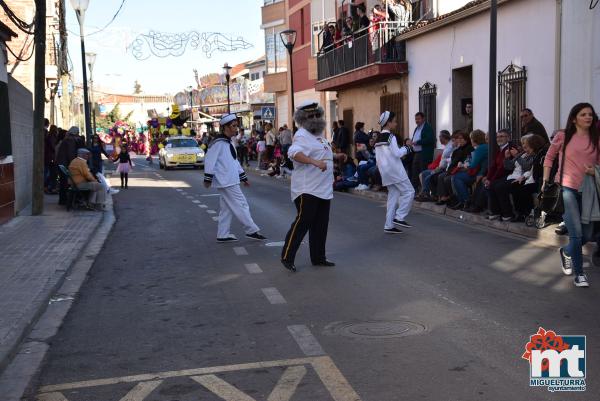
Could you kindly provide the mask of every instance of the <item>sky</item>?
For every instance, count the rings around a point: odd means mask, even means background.
[[[257,58],[264,54],[264,32],[260,29],[262,0],[183,0],[175,1],[153,0],[126,0],[119,14],[110,26],[98,34],[88,35],[106,25],[117,11],[122,0],[91,0],[85,15],[84,28],[86,52],[95,52],[97,56],[93,69],[94,87],[114,93],[133,94],[134,82],[138,80],[144,93],[150,95],[174,94],[191,85],[196,86],[193,69],[197,69],[200,76],[210,73],[220,73],[225,62],[233,65]],[[129,46],[141,34],[147,34],[151,31],[182,34],[193,31],[201,33],[219,32],[235,38],[240,37],[253,45],[250,49],[225,52],[217,51],[210,58],[199,48],[194,50],[188,46],[182,56],[157,57],[153,55],[142,61],[138,60]],[[67,0],[67,22],[69,51],[73,70],[72,75],[76,82],[82,82],[81,51],[77,18],[69,2]],[[149,54],[146,46],[141,49],[144,56]]]

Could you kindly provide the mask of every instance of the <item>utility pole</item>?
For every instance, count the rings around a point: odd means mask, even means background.
[[[488,133],[489,142],[488,151],[488,170],[494,164],[495,156],[497,151],[496,134],[496,90],[497,84],[496,79],[497,71],[497,0],[491,0],[490,33],[490,47],[489,70],[489,88]]]
[[[46,0],[35,0],[36,10],[34,40],[35,45],[34,86],[33,145],[33,166],[32,189],[32,215],[39,215],[43,214],[44,198],[43,188],[44,184],[44,121],[45,95],[45,74],[46,20]]]

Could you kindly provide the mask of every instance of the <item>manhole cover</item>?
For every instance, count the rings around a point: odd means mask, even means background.
[[[415,322],[404,320],[394,320],[392,321],[362,321],[340,322],[334,322],[325,327],[324,332],[329,335],[340,335],[353,338],[395,338],[418,334],[426,330],[425,326]]]

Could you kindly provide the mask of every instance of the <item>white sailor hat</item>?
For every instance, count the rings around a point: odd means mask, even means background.
[[[230,114],[224,114],[220,120],[219,124],[222,126],[226,125],[236,120],[237,120],[237,118],[236,114],[232,114],[234,113]]]
[[[388,111],[384,111],[381,115],[379,120],[379,124],[382,128],[383,127],[386,125],[390,118],[390,114],[392,114]]]
[[[319,106],[319,103],[315,101],[310,100],[302,102],[298,107],[297,105],[296,110],[310,111],[314,111],[318,110]]]

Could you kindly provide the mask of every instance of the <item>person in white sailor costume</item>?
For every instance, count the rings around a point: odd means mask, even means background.
[[[410,142],[406,145],[400,147],[395,136],[391,131],[397,127],[397,123],[395,113],[387,111],[381,114],[379,122],[382,130],[377,136],[375,147],[375,151],[378,169],[382,179],[382,185],[387,186],[388,192],[386,220],[384,228],[384,232],[390,234],[399,234],[403,232],[395,226],[399,226],[408,228],[413,227],[405,219],[411,208],[415,192],[410,180],[405,170],[401,159],[405,156],[413,152]]]
[[[230,242],[237,241],[236,236],[230,233],[230,226],[233,215],[244,225],[246,237],[256,240],[266,240],[264,236],[259,233],[259,228],[254,222],[251,216],[249,206],[239,184],[243,182],[245,186],[249,186],[248,179],[245,172],[238,161],[235,147],[231,144],[231,138],[237,134],[238,128],[237,116],[233,114],[226,114],[220,119],[221,132],[209,146],[205,157],[204,176],[204,186],[217,188],[220,194],[220,211],[218,219],[218,225],[217,242]]]
[[[326,124],[324,117],[324,110],[315,102],[305,102],[296,108],[294,119],[299,129],[294,135],[292,144],[288,151],[289,158],[293,161],[294,169],[291,178],[291,196],[297,210],[297,215],[286,236],[284,245],[282,250],[281,261],[284,267],[294,272],[296,268],[294,263],[297,251],[305,235],[309,232],[309,242],[311,263],[316,266],[332,266],[336,264],[326,259],[326,243],[329,219],[330,203],[333,196],[333,153],[330,144],[323,135]]]

